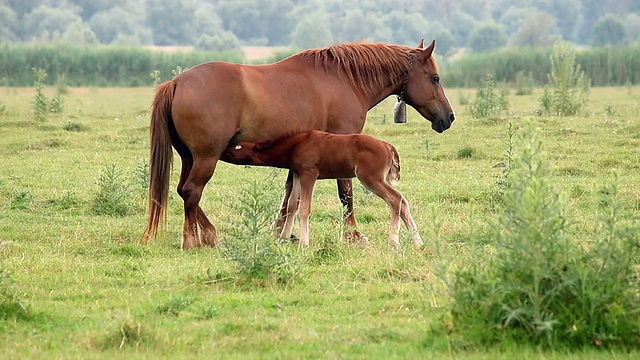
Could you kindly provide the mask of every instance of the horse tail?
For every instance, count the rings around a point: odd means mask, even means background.
[[[387,174],[385,181],[393,186],[396,183],[400,180],[400,161],[398,153],[396,149],[392,145],[388,144],[387,145],[391,153],[392,160],[391,165]]]
[[[161,84],[157,87],[156,94],[152,104],[151,120],[150,125],[150,148],[149,171],[150,175],[149,190],[148,219],[147,225],[142,239],[145,243],[156,237],[158,230],[162,222],[166,222],[167,212],[169,181],[172,164],[172,145],[170,129],[171,123],[171,107],[174,96],[176,84],[172,81],[168,81]]]

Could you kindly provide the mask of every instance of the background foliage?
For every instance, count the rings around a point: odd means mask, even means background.
[[[444,55],[451,47],[467,47],[470,39],[474,39],[474,51],[482,52],[498,46],[550,46],[557,40],[564,40],[581,45],[592,44],[596,46],[636,41],[640,32],[640,3],[636,1],[605,0],[601,1],[583,0],[534,1],[530,0],[467,0],[453,1],[431,0],[366,0],[354,1],[332,0],[173,0],[56,1],[48,0],[0,0],[0,41],[59,41],[126,45],[198,45],[202,36],[226,39],[229,50],[239,43],[254,45],[285,46],[293,45],[298,48],[317,47],[330,43],[360,40],[382,41],[409,45],[417,43],[421,37],[435,37],[442,40],[445,46],[439,50]]]

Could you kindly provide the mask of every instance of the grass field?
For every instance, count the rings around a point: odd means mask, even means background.
[[[0,350],[2,358],[346,358],[459,358],[482,359],[511,358],[636,358],[639,353],[621,353],[588,347],[577,353],[557,353],[511,344],[489,349],[455,344],[442,329],[450,298],[436,269],[446,265],[464,268],[468,241],[487,232],[497,202],[499,163],[504,162],[508,121],[518,130],[526,119],[531,119],[541,131],[550,164],[555,171],[553,186],[564,195],[571,235],[588,243],[593,234],[595,197],[614,169],[619,172],[621,200],[625,212],[637,215],[640,210],[640,88],[593,88],[587,115],[560,118],[536,116],[541,90],[529,96],[509,96],[510,113],[498,118],[473,120],[459,100],[474,97],[475,90],[447,90],[458,117],[451,129],[440,135],[430,130],[430,124],[411,109],[407,125],[393,124],[391,98],[370,111],[364,132],[395,144],[401,156],[402,179],[397,187],[410,202],[412,213],[427,245],[424,251],[413,251],[409,233],[401,233],[402,250],[396,253],[387,247],[388,207],[354,180],[355,208],[360,227],[372,244],[370,248],[339,242],[341,212],[334,180],[317,183],[311,215],[311,247],[303,252],[291,244],[291,252],[296,261],[297,277],[286,285],[275,282],[249,284],[213,281],[217,274],[234,274],[235,266],[219,250],[207,248],[184,252],[178,247],[183,218],[182,204],[175,192],[171,192],[168,224],[155,243],[145,246],[138,244],[146,223],[146,198],[135,169],[143,168],[148,155],[149,110],[153,88],[71,88],[64,98],[64,113],[49,115],[45,122],[32,121],[33,88],[0,88],[0,269],[4,269],[0,291],[27,310],[13,317],[6,306],[0,309]],[[287,173],[276,169],[239,167],[220,163],[200,203],[216,226],[223,244],[233,229],[235,196],[257,180],[276,212]],[[116,169],[132,207],[126,216],[97,215],[93,210],[101,174],[108,168]],[[171,188],[177,184],[179,157],[175,157]]]

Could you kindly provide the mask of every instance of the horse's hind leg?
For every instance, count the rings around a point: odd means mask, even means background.
[[[197,207],[197,217],[196,215],[197,223],[200,225],[201,231],[200,237],[198,243],[211,246],[218,246],[219,244],[215,227],[209,220],[199,205]],[[177,191],[180,197],[184,200],[183,189],[185,183],[191,172],[193,165],[193,159],[190,152],[178,151],[181,156],[181,163],[182,165],[180,179],[177,187]]]
[[[386,202],[390,208],[389,245],[394,249],[399,249],[399,218],[402,215],[404,221],[405,215],[408,214],[408,206],[403,206],[403,197],[396,189],[384,180],[384,177],[380,177],[376,174],[366,175],[359,174],[358,177],[362,184]],[[410,223],[404,222],[411,230],[416,230],[413,220],[412,218]]]
[[[348,241],[359,242],[357,241],[368,242],[366,236],[357,230],[357,222],[353,207],[353,194],[352,179],[345,179],[343,180],[337,180],[338,191],[340,200],[343,208],[343,218],[345,225],[345,231],[343,238]]]
[[[408,201],[404,198],[400,192],[397,193],[400,194],[401,200],[400,211],[400,215],[408,230],[412,232],[412,236],[413,244],[415,248],[421,248],[424,244],[419,234],[416,223],[412,217],[409,209],[409,205]]]
[[[298,176],[294,174],[293,177],[293,183],[292,190],[287,201],[287,212],[285,216],[285,222],[282,231],[282,233],[278,236],[284,239],[288,239],[291,238],[293,226],[294,221],[299,202],[301,189],[300,188],[300,181]]]
[[[182,249],[190,249],[202,245],[202,241],[198,235],[198,219],[201,214],[205,220],[204,214],[199,206],[199,202],[201,198],[204,187],[213,174],[216,166],[217,158],[196,158],[188,176],[182,185],[181,190],[182,196],[184,200],[185,220],[183,231]],[[208,220],[207,223],[213,227]]]
[[[291,193],[293,188],[293,181],[294,173],[290,170],[288,173],[287,179],[285,185],[285,193],[282,202],[278,217],[275,222],[274,231],[274,237],[281,237],[283,234],[285,225],[286,225],[289,202],[291,197]],[[291,234],[288,235],[291,236]]]

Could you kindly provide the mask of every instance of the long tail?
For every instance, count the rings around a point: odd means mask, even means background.
[[[396,149],[392,145],[388,144],[389,149],[391,153],[392,159],[392,163],[387,174],[385,181],[393,186],[396,183],[400,180],[400,161],[398,153]]]
[[[172,81],[168,81],[158,86],[152,106],[150,129],[150,155],[149,166],[150,176],[149,193],[148,220],[142,241],[145,243],[156,237],[158,230],[162,223],[166,221],[167,215],[167,210],[169,183],[172,164],[172,159],[171,136],[169,128],[171,120],[171,106],[175,90],[175,83]]]

